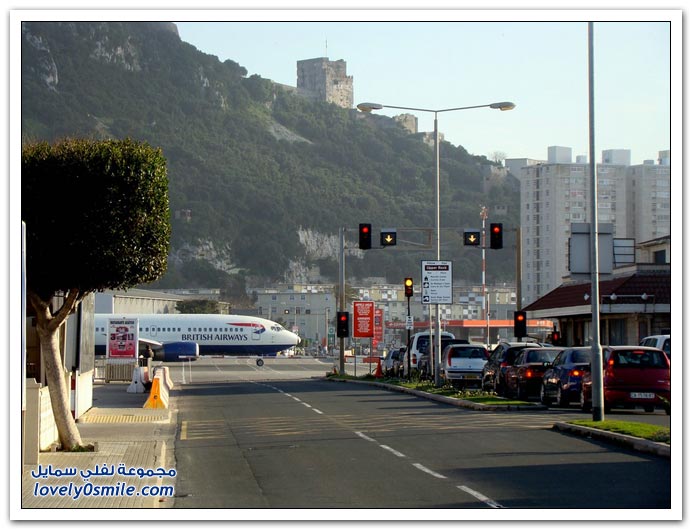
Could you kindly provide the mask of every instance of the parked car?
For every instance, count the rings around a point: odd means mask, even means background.
[[[591,356],[591,347],[571,347],[564,349],[558,354],[550,367],[546,371],[543,377],[540,392],[540,402],[548,406],[555,401],[560,406],[564,407],[579,399],[582,379],[584,372],[590,366]]]
[[[493,391],[502,396],[505,395],[505,372],[508,366],[512,364],[521,350],[530,347],[542,347],[540,344],[531,342],[516,342],[500,341],[491,354],[482,372],[482,387],[484,390]]]
[[[384,356],[382,360],[382,371],[384,375],[393,376],[401,376],[403,369],[402,360],[404,357],[404,352],[407,348],[400,348],[395,350],[389,350]]]
[[[443,351],[441,368],[444,379],[456,387],[463,387],[472,385],[477,386],[481,386],[482,371],[489,357],[489,353],[485,346],[481,344],[450,344]]]
[[[670,340],[670,334],[665,335],[654,335],[646,337],[640,341],[639,345],[642,346],[652,347],[660,349],[664,351],[671,361]]]
[[[418,362],[418,368],[421,378],[431,378],[433,374],[431,373],[430,364],[430,343],[421,348],[421,355]],[[465,339],[449,338],[450,337],[441,336],[441,350],[443,353],[447,346],[454,344],[469,344],[469,340]],[[436,343],[432,345],[436,348]]]
[[[509,396],[514,396],[520,399],[526,399],[530,397],[539,397],[543,375],[551,365],[562,348],[549,347],[542,347],[538,348],[532,347],[521,350],[513,364],[508,367],[505,373],[505,382],[506,394]]]
[[[410,339],[407,345],[406,352],[404,353],[403,364],[404,375],[408,375],[409,354],[410,356],[410,361],[411,371],[418,371],[419,369],[418,363],[422,354],[427,350],[431,337],[430,333],[426,332],[420,332],[414,334]],[[440,339],[453,339],[456,337],[450,332],[441,332]],[[431,339],[435,339],[434,334]]]
[[[666,413],[670,415],[670,362],[666,354],[661,349],[641,346],[608,346],[603,348],[603,388],[604,408],[607,412],[617,405],[632,408],[642,406],[646,412],[653,412],[657,406],[665,409]],[[582,380],[580,399],[582,410],[589,411],[592,407],[592,372],[588,369]]]

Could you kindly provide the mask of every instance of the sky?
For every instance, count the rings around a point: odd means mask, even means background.
[[[523,20],[517,21],[497,21],[501,16],[477,12],[479,20],[470,22],[454,21],[434,11],[429,13],[435,20],[423,21],[418,12],[413,20],[395,21],[395,13],[374,14],[367,11],[337,21],[335,13],[324,12],[313,18],[301,12],[295,20],[268,21],[257,18],[237,22],[203,21],[176,21],[181,39],[206,53],[237,62],[253,74],[295,87],[298,60],[320,57],[347,61],[347,74],[353,77],[354,105],[361,102],[439,110],[511,100],[517,108],[506,112],[484,108],[438,113],[438,128],[448,142],[465,147],[470,153],[490,157],[498,151],[508,158],[546,159],[548,146],[571,147],[573,157],[589,154],[589,103],[588,22],[558,11],[549,13],[548,21]],[[631,14],[619,12],[616,22],[594,22],[594,129],[596,161],[600,162],[603,149],[630,149],[632,164],[658,159],[658,152],[671,149],[671,27],[667,21],[626,21]],[[419,118],[419,131],[433,131],[434,112],[411,112]],[[406,111],[384,108],[379,113],[393,116]],[[467,12],[455,12],[455,19],[469,18]]]

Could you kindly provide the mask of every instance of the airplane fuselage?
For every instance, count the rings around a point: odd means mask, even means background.
[[[201,314],[95,314],[95,337],[96,351],[105,353],[106,340],[109,319],[138,319],[139,339],[155,346],[176,342],[194,342],[198,344],[200,355],[211,354],[250,355],[275,355],[279,352],[294,347],[300,342],[300,338],[276,322],[258,317],[235,315]]]

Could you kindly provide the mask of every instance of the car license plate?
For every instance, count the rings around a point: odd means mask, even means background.
[[[654,393],[631,392],[629,396],[633,399],[654,399],[655,395]]]
[[[462,376],[464,377],[462,378],[467,379],[480,379],[480,375],[471,374],[467,374]]]

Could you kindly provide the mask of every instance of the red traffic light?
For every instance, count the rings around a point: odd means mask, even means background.
[[[518,314],[517,313],[516,320],[519,322],[521,322],[525,320],[525,318],[524,314],[520,314],[522,313]]]
[[[371,248],[371,224],[367,223],[360,223],[359,226],[359,248],[362,250],[366,250]]]
[[[503,228],[502,223],[491,223],[490,228],[490,249],[499,249],[503,248]]]

